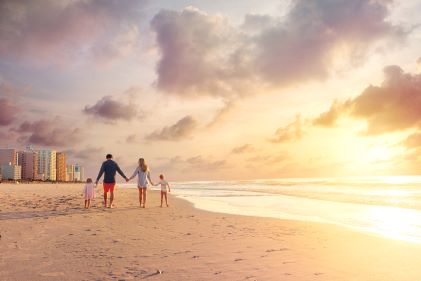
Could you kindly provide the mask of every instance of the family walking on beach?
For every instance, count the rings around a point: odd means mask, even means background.
[[[137,186],[139,191],[139,203],[141,208],[145,208],[146,204],[146,200],[147,190],[149,183],[154,186],[161,185],[161,203],[160,207],[162,207],[164,197],[167,208],[168,207],[167,192],[170,192],[170,188],[169,183],[165,180],[162,174],[159,176],[160,180],[157,184],[153,184],[148,166],[143,158],[138,159],[138,165],[133,174],[130,178],[127,178],[118,165],[112,158],[114,157],[110,154],[106,154],[106,160],[102,164],[94,186],[92,179],[88,178],[84,188],[85,208],[89,208],[91,201],[95,196],[95,192],[94,188],[104,174],[103,184],[104,194],[104,207],[113,208],[114,194],[114,190],[116,183],[115,177],[117,172],[128,182],[129,181],[137,176],[138,178]],[[107,205],[108,191],[110,194],[109,201],[109,205]]]

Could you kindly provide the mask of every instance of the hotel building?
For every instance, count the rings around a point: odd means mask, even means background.
[[[57,180],[56,173],[56,151],[52,150],[39,150],[38,153],[38,172],[41,177],[42,180],[46,180],[55,181]]]
[[[9,165],[17,165],[17,159],[16,150],[14,149],[0,149],[0,165],[4,164]]]
[[[80,182],[84,180],[84,167],[80,166],[79,164],[75,164],[74,167],[74,181],[80,181]]]
[[[17,156],[18,164],[22,167],[21,170],[21,178],[27,180],[34,180],[38,178],[38,155],[36,152],[32,151],[21,151],[17,153],[18,157]]]
[[[1,175],[3,180],[20,180],[21,178],[21,166],[8,164],[2,164],[0,167]]]
[[[66,157],[65,153],[61,152],[57,152],[56,155],[56,180],[59,181],[66,181],[66,175],[67,177],[66,168]]]
[[[66,181],[71,182],[75,181],[74,180],[74,165],[73,165],[70,164],[66,166]]]

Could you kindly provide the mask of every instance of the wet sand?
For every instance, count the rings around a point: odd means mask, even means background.
[[[137,189],[116,189],[116,209],[102,209],[101,190],[97,191],[97,198],[90,210],[83,210],[82,185],[53,184],[13,185],[0,183],[0,280],[239,280],[367,280],[380,281],[421,280],[421,268],[418,261],[421,256],[421,245],[387,239],[378,236],[361,233],[330,225],[212,213],[196,209],[188,202],[170,196],[169,208],[159,208],[159,191],[150,191],[146,209],[139,209],[137,199]]]

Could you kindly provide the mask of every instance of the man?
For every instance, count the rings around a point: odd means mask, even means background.
[[[104,173],[103,187],[104,189],[104,207],[107,207],[107,193],[110,192],[110,203],[109,208],[113,208],[114,192],[114,188],[116,183],[115,176],[117,171],[126,181],[127,183],[128,179],[121,170],[116,162],[111,159],[113,158],[111,154],[107,154],[106,157],[107,160],[103,162],[97,178],[95,183],[98,184],[98,182]]]

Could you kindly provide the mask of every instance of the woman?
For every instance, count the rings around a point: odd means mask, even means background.
[[[140,206],[141,208],[145,208],[146,198],[146,194],[148,183],[148,181],[153,185],[150,175],[150,172],[146,163],[144,159],[140,158],[138,162],[138,166],[131,177],[130,176],[129,180],[133,179],[136,175],[138,176],[138,180],[139,200]]]

